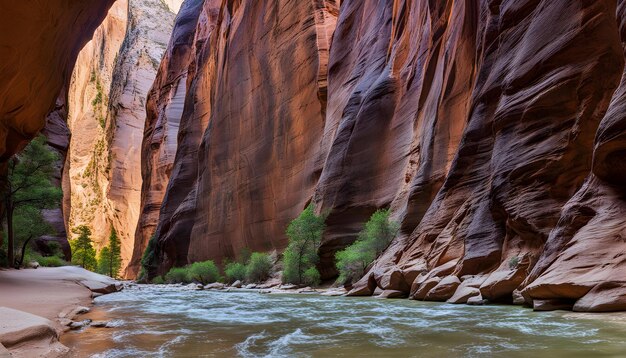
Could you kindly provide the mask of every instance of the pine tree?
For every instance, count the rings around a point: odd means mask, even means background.
[[[105,246],[107,247],[102,248],[99,253],[98,256],[98,267],[97,272],[104,275],[110,275],[111,273],[111,252],[109,246]]]
[[[84,268],[95,272],[97,268],[96,252],[92,245],[91,232],[90,228],[82,224],[71,231],[79,236],[70,242],[70,244],[72,251],[72,263],[79,265]]]
[[[109,249],[110,253],[109,262],[109,276],[113,278],[117,278],[119,276],[119,272],[121,268],[122,263],[121,252],[121,243],[115,229],[113,228],[110,235],[109,240]]]
[[[10,266],[15,264],[15,244],[22,240],[25,244],[30,239],[50,232],[49,226],[42,225],[41,216],[36,214],[41,209],[53,208],[59,205],[62,194],[61,190],[53,184],[51,180],[55,171],[55,165],[58,160],[58,156],[46,146],[46,137],[40,136],[31,141],[22,152],[16,155],[9,161],[7,181],[2,197],[6,208],[7,230],[7,261]],[[20,226],[16,233],[16,219],[20,222],[29,221],[26,227]]]

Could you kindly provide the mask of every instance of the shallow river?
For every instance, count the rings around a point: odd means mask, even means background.
[[[405,300],[384,300],[369,298],[325,297],[313,295],[272,295],[249,292],[185,291],[174,287],[137,286],[117,293],[97,298],[95,309],[85,317],[111,319],[116,328],[89,328],[63,335],[63,343],[74,348],[79,357],[360,357],[594,357],[626,357],[626,324],[611,321],[602,316],[598,319],[583,319],[564,312],[535,313],[531,310],[512,306],[488,306],[476,307]]]

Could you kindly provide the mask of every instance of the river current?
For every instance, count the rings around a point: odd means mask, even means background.
[[[132,286],[121,292],[96,298],[94,310],[85,317],[109,320],[113,328],[89,328],[63,335],[63,343],[73,348],[78,357],[111,358],[118,357],[363,357],[626,357],[626,324],[606,319],[611,316],[596,316],[586,319],[567,312],[537,312],[519,307],[498,305],[472,306],[404,300],[387,300],[372,298],[332,297],[297,294],[264,294],[253,292],[192,291],[175,286],[146,286]]]

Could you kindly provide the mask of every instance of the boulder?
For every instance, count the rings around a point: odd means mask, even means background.
[[[69,327],[71,330],[75,330],[80,329],[84,327],[89,326],[92,321],[89,319],[85,319],[87,320],[79,321],[73,321],[69,326]]]
[[[447,276],[440,280],[438,284],[429,291],[424,298],[424,300],[431,301],[445,301],[453,296],[456,290],[461,283],[460,279],[456,276]]]
[[[40,264],[39,263],[35,261],[32,261],[27,264],[27,268],[36,269],[40,267]]]
[[[283,284],[279,286],[279,289],[284,290],[288,290],[297,289],[298,287],[297,285],[291,284]]]
[[[595,286],[585,295],[576,301],[573,307],[573,310],[579,312],[603,312],[622,311],[626,310],[626,287],[623,283],[605,282]]]
[[[204,289],[211,290],[221,290],[225,288],[225,285],[222,283],[216,282],[214,283],[208,284],[204,286]]]
[[[416,291],[411,297],[411,298],[419,300],[424,300],[424,299],[430,290],[436,286],[441,281],[441,277],[433,277],[426,280],[418,287]]]
[[[526,300],[525,299],[521,293],[521,291],[516,289],[512,292],[513,304],[518,305],[524,305],[526,304]]]
[[[90,308],[82,306],[70,306],[61,311],[58,315],[59,318],[64,318],[66,319],[73,320],[76,316],[90,312]]]
[[[410,285],[406,281],[405,277],[402,271],[396,268],[386,271],[381,273],[377,272],[374,273],[374,278],[378,286],[384,290],[390,290],[403,291],[408,293],[410,290]]]
[[[237,288],[241,288],[243,285],[243,283],[239,280],[237,280],[231,284],[231,287]]]
[[[471,297],[467,300],[466,304],[471,305],[483,305],[489,302],[485,299],[479,294],[479,295]]]
[[[466,303],[470,298],[480,296],[480,289],[473,287],[463,287],[459,286],[452,297],[447,300],[446,302],[455,304],[459,304]]]
[[[100,320],[98,321],[92,321],[90,324],[91,327],[102,328],[107,328],[109,323],[108,321],[104,321]]]
[[[246,289],[253,289],[257,288],[257,285],[255,284],[249,284],[244,287]]]
[[[480,287],[481,295],[486,298],[492,301],[503,299],[507,299],[511,297],[513,291],[518,288],[525,278],[526,276],[525,269],[519,267],[519,269],[494,271]]]
[[[386,299],[401,298],[405,298],[407,297],[407,293],[403,291],[397,290],[385,290],[379,295],[375,297],[377,298]]]

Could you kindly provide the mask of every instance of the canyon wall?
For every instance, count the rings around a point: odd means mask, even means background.
[[[389,207],[402,228],[393,243],[354,287],[352,295],[369,295],[379,286],[386,295],[461,303],[483,299],[530,304],[541,310],[559,306],[588,311],[626,308],[623,279],[624,197],[626,130],[623,122],[624,1],[542,0],[393,1],[367,0],[321,1],[241,1],[197,0],[182,6],[187,15],[179,20],[152,91],[144,140],[143,212],[135,242],[143,248],[154,232],[158,267],[153,274],[197,260],[235,258],[243,247],[261,251],[281,250],[286,246],[285,227],[310,201],[329,215],[322,245],[320,269],[326,279],[336,274],[332,261],[334,252],[353,241],[364,223],[376,209]],[[137,273],[141,250],[134,252]]]
[[[167,44],[175,16],[166,5],[159,0],[117,0],[102,24],[96,31],[93,38],[79,54],[68,92],[68,111],[67,122],[71,136],[67,165],[69,187],[64,196],[70,197],[70,210],[67,225],[70,229],[83,224],[91,227],[96,248],[100,248],[107,244],[111,230],[115,229],[122,243],[123,270],[130,260],[134,247],[135,228],[139,215],[141,180],[141,145],[146,114],[145,110],[147,94],[155,78],[158,66]]]
[[[54,110],[57,97],[70,77],[77,55],[106,15],[114,0],[100,0],[87,3],[68,0],[54,0],[36,3],[30,2],[5,2],[0,5],[0,90],[0,160],[5,161],[38,133],[45,126],[47,114]]]

